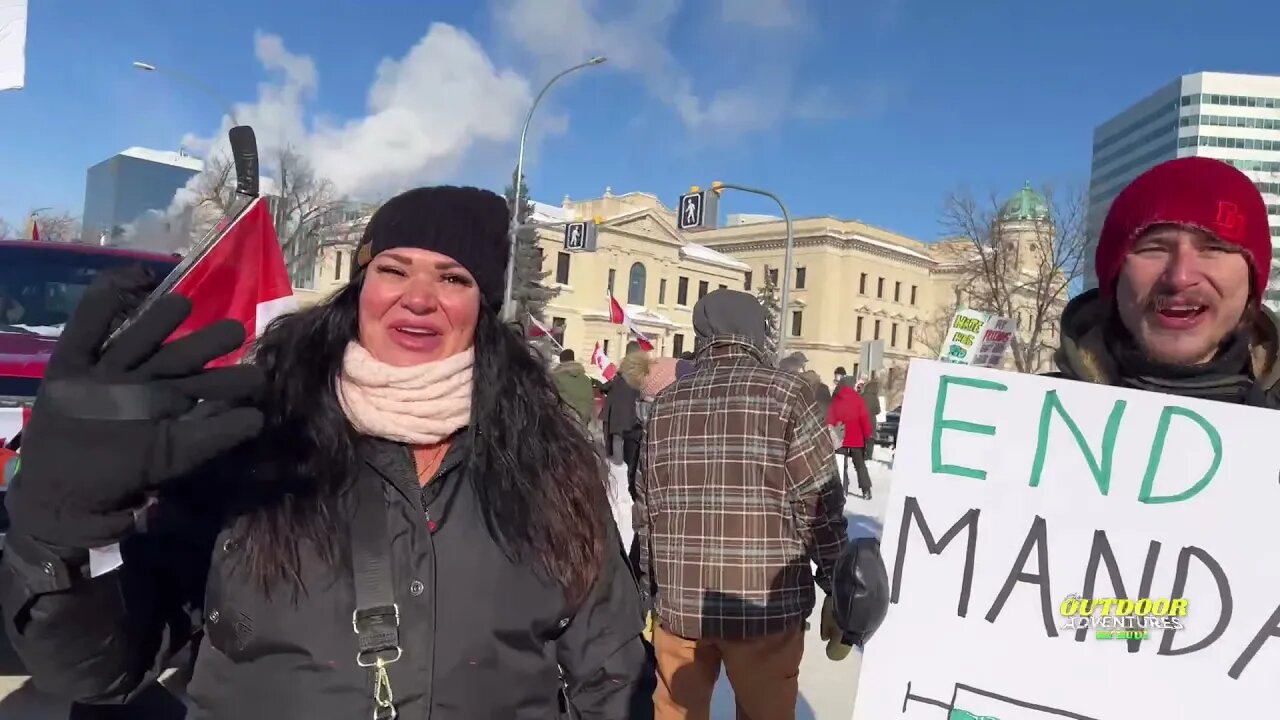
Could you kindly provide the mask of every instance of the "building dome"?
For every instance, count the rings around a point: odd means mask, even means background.
[[[1013,221],[1046,220],[1051,216],[1045,199],[1031,187],[1031,183],[1027,182],[1002,208],[1000,216],[1002,220]]]

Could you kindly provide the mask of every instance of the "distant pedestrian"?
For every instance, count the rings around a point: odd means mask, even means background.
[[[843,428],[843,434],[838,452],[843,458],[842,469],[842,480],[845,493],[849,492],[849,463],[853,462],[862,499],[871,500],[871,482],[866,463],[866,447],[871,444],[873,435],[873,425],[867,408],[861,396],[851,386],[845,385],[838,388],[827,413],[827,421],[830,425]]]
[[[594,392],[592,382],[581,363],[576,362],[574,350],[564,348],[559,357],[559,364],[551,370],[551,374],[561,398],[585,424],[589,424],[594,414]]]

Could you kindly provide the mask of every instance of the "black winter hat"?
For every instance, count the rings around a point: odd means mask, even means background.
[[[374,213],[365,229],[356,253],[357,267],[363,269],[379,253],[393,248],[412,247],[447,255],[459,263],[475,278],[484,302],[496,309],[502,304],[508,255],[509,205],[504,198],[490,191],[474,187],[434,186],[409,190],[389,200]]]

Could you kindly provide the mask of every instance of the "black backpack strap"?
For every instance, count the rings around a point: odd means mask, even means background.
[[[371,477],[358,478],[355,484],[356,507],[351,528],[351,556],[354,575],[356,607],[352,616],[353,629],[358,637],[357,665],[370,669],[373,680],[374,720],[394,720],[397,714],[387,669],[389,665],[398,661],[402,654],[399,639],[399,609],[394,595],[386,505],[382,481]]]

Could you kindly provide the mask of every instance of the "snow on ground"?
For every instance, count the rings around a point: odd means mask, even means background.
[[[856,650],[843,661],[833,662],[826,657],[825,644],[819,637],[821,602],[824,596],[818,591],[818,602],[810,619],[800,671],[800,697],[797,709],[797,720],[848,720],[852,719],[862,654]],[[874,460],[868,463],[873,485],[872,499],[867,502],[856,496],[847,499],[845,513],[849,523],[849,537],[881,536],[881,528],[892,477],[891,464],[893,452],[884,448],[876,448]],[[631,501],[627,490],[625,465],[611,465],[612,492],[614,499],[614,516],[625,546],[629,548],[633,532],[631,525]],[[732,720],[735,716],[733,693],[726,676],[722,672],[713,697],[712,720]],[[850,484],[856,488],[856,478]],[[836,457],[837,469],[841,459]]]

